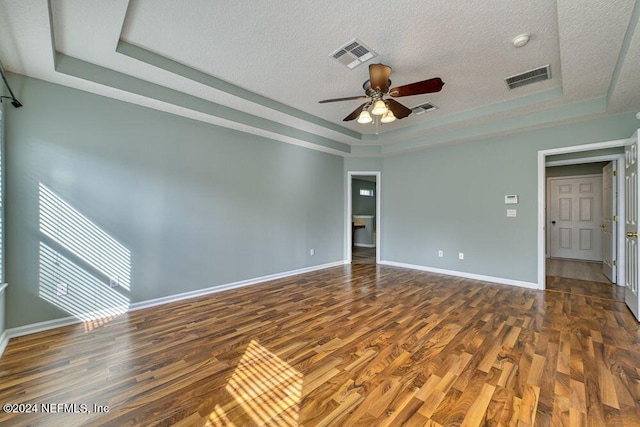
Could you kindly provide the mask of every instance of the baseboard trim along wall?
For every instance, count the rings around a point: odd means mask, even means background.
[[[125,312],[131,312],[182,300],[206,295],[262,283],[292,276],[338,266],[345,265],[345,260],[334,262],[265,276],[216,286],[168,296],[134,303],[130,304]],[[82,320],[70,315],[69,317],[31,324],[5,330],[0,337],[0,357],[11,338],[27,335],[83,322]]]
[[[380,264],[411,269],[434,273],[472,279],[495,283],[515,286],[533,289],[541,289],[537,283],[521,281],[511,279],[488,276],[464,272],[429,267],[398,262],[383,260]]]

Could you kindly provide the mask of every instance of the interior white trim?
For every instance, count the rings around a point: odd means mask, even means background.
[[[128,307],[127,312],[131,312],[182,300],[211,294],[252,285],[258,284],[269,281],[328,268],[344,265],[345,261],[339,261],[328,263],[255,278],[192,291],[168,296],[139,302],[133,303]],[[6,342],[13,338],[53,329],[74,324],[83,323],[78,317],[71,316],[63,318],[57,319],[22,326],[5,330],[2,336],[6,336]],[[0,339],[0,348],[3,343]]]
[[[1,295],[8,286],[8,283],[4,283],[0,285],[0,293]]]
[[[0,357],[1,357],[8,344],[9,340],[9,338],[6,332],[7,331],[5,331],[0,334]]]
[[[345,263],[352,263],[352,228],[351,224],[352,206],[352,180],[354,176],[376,176],[376,240],[375,244],[376,250],[376,263],[381,264],[381,236],[382,232],[381,225],[381,204],[382,196],[381,171],[347,171],[347,178],[346,205],[347,207],[345,215]]]
[[[537,241],[538,249],[537,253],[538,263],[538,289],[545,289],[546,260],[545,249],[546,239],[545,218],[546,196],[546,166],[558,165],[554,161],[547,163],[545,157],[560,154],[573,153],[617,147],[625,146],[629,143],[630,138],[595,143],[542,150],[538,150],[538,226]],[[624,245],[618,243],[618,283],[624,283]],[[618,191],[619,211],[619,237],[624,233],[624,191]],[[624,164],[618,158],[618,188],[624,188]],[[585,163],[584,159],[572,159],[575,163],[572,164]],[[597,157],[590,157],[591,161]],[[602,156],[605,158],[610,156]],[[567,162],[563,160],[561,162]]]
[[[380,264],[428,272],[452,276],[472,279],[482,281],[528,288],[531,289],[540,289],[537,283],[516,280],[491,276],[482,275],[471,273],[435,268],[398,262],[385,260],[380,262]]]
[[[611,154],[613,155],[608,155],[588,157],[577,159],[569,159],[563,160],[547,161],[546,164],[547,167],[563,166],[576,164],[601,162],[618,160],[621,154]]]

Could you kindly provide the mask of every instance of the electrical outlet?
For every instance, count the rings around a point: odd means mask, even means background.
[[[443,251],[444,250],[438,250],[438,257],[442,257],[444,256]]]
[[[313,256],[315,255],[315,251],[314,249],[310,249],[310,255]]]
[[[110,277],[109,280],[109,286],[113,288],[119,286],[119,279],[116,275],[115,277]]]
[[[64,296],[68,294],[68,285],[64,283],[58,283],[57,285],[56,292],[57,296]]]
[[[459,253],[458,255],[460,260],[463,260],[464,258],[464,253],[460,252]]]

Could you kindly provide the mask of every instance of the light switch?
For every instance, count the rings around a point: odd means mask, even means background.
[[[517,210],[515,209],[507,209],[507,217],[516,217],[517,215]]]

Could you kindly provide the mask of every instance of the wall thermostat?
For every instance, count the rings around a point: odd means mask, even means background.
[[[518,195],[505,195],[504,203],[507,204],[518,204]]]

